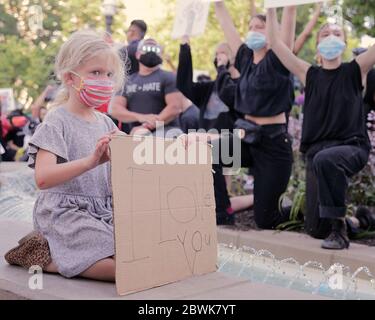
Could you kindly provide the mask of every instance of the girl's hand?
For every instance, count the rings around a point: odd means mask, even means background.
[[[110,140],[111,142],[112,135],[116,133],[117,131],[118,130],[114,130],[99,139],[97,142],[94,153],[90,156],[88,158],[88,165],[89,169],[92,169],[99,165],[104,163],[110,160],[109,145]]]

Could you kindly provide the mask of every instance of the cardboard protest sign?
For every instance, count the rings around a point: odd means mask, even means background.
[[[122,295],[162,285],[192,276],[216,271],[217,249],[216,218],[211,159],[211,148],[207,144],[199,143],[199,157],[205,156],[208,161],[196,164],[188,164],[187,157],[191,160],[191,148],[196,148],[197,143],[185,150],[180,141],[149,137],[115,136],[110,143],[111,155],[111,173],[113,197],[116,253],[116,285],[118,293]]]
[[[288,6],[297,5],[301,5],[305,4],[322,2],[322,0],[265,0],[265,8],[283,7]]]
[[[178,0],[176,4],[176,14],[172,34],[172,38],[176,39],[181,37],[185,35],[192,36],[196,36],[201,34],[204,32],[208,16],[210,2],[203,0]]]

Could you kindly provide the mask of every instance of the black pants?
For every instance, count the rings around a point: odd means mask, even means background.
[[[241,162],[241,167],[250,167],[254,178],[254,215],[255,221],[258,227],[264,229],[274,229],[279,224],[289,220],[289,213],[280,214],[279,207],[280,196],[285,192],[290,178],[293,160],[293,156],[290,136],[285,132],[277,134],[284,125],[267,125],[262,127],[260,141],[254,145],[250,145],[241,140],[240,144],[241,146],[240,150],[234,150],[232,142],[234,138],[232,134],[217,140],[212,140],[213,148],[222,148],[222,139],[229,139],[230,156],[239,156],[235,152],[240,152]],[[222,166],[231,167],[227,163],[223,163],[219,155],[219,161]],[[221,150],[219,152],[213,150],[214,154],[221,154]]]
[[[368,160],[369,153],[366,148],[355,145],[340,145],[323,149],[312,155],[307,156],[306,171],[306,203],[305,230],[312,236],[316,238],[323,238],[327,237],[331,230],[331,226],[330,219],[345,217],[346,211],[345,199],[349,178],[360,171],[366,164]]]
[[[228,209],[231,205],[226,183],[225,178],[223,174],[223,170],[221,165],[217,164],[213,164],[213,169],[214,173],[213,175],[214,185],[214,189],[215,201],[216,207],[217,221],[227,220],[231,217],[228,216]]]

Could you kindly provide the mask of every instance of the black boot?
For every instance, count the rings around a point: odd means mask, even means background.
[[[327,249],[339,250],[347,248],[349,248],[349,239],[347,233],[347,229],[346,222],[342,219],[332,219],[332,230],[328,237],[324,240],[321,246],[322,248]]]
[[[370,211],[368,208],[364,207],[358,207],[355,216],[359,221],[360,225],[360,228],[364,230],[373,231],[375,230],[375,213]]]
[[[216,212],[216,219],[217,225],[234,225],[235,221],[234,216],[234,214],[231,214],[226,211],[221,210]]]

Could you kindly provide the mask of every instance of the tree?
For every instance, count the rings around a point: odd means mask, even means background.
[[[46,1],[36,0],[0,0],[0,87],[13,87],[15,94],[15,98],[27,107],[41,92],[50,80],[53,70],[54,58],[61,44],[73,31],[83,28],[93,28],[99,30],[105,30],[105,20],[101,10],[102,0],[93,0],[89,1],[83,0],[50,0]],[[30,29],[29,23],[33,16],[31,8],[35,5],[40,6],[43,13],[43,27],[37,31]],[[118,12],[115,17],[113,27],[115,35],[123,34],[123,22],[125,18],[124,5],[119,1]]]
[[[375,37],[375,1],[371,0],[345,0],[343,4],[343,8],[344,18],[350,22],[354,26],[355,32],[359,35],[367,35]]]

